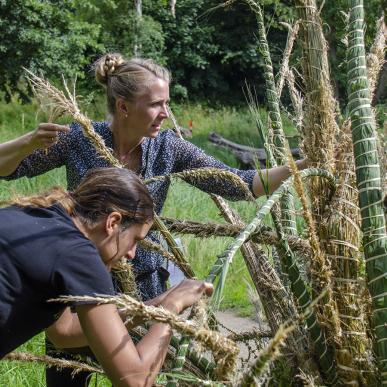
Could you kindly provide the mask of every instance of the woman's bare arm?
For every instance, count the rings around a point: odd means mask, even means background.
[[[48,328],[46,329],[46,333],[51,342],[55,345],[56,348],[75,348],[89,346],[87,339],[82,329],[77,313],[72,313],[70,308],[68,306],[62,313],[58,320]],[[172,289],[169,290],[153,299],[144,302],[145,305],[158,306],[163,302]],[[141,318],[134,318],[125,324],[127,331],[129,331],[144,322]],[[118,311],[119,315],[121,316],[120,311]],[[125,316],[121,317],[125,318]]]
[[[165,358],[171,334],[171,329],[168,325],[159,323],[153,325],[139,343],[135,346],[127,332],[126,328],[121,320],[119,313],[115,306],[111,304],[103,305],[82,305],[76,307],[80,322],[88,341],[89,345],[115,387],[152,386]],[[203,294],[210,296],[213,291],[213,285],[195,280],[185,280],[169,290],[166,296],[161,302],[161,306],[175,313],[180,313],[199,300]]]
[[[57,348],[74,348],[88,346],[87,338],[84,334],[77,315],[76,313],[72,313],[70,308],[67,307],[56,322],[46,329],[46,335],[55,346]]]
[[[42,123],[34,130],[13,140],[0,144],[0,176],[7,176],[14,172],[22,160],[38,149],[44,149],[54,144],[58,139],[58,131],[66,132],[70,130],[67,126],[48,123]]]
[[[269,169],[262,170],[256,173],[253,180],[253,192],[256,197],[266,195],[265,186],[268,188],[268,194],[272,193],[291,175],[290,170],[288,166],[282,166]],[[299,170],[307,168],[308,163],[307,159],[295,161]]]
[[[94,306],[86,305],[77,307],[77,311],[84,331],[88,339],[88,342],[90,347],[115,387],[152,386],[157,375],[165,358],[171,334],[171,330],[169,326],[165,324],[157,324],[153,325],[144,338],[135,346],[129,335],[123,323],[115,306],[110,304]]]

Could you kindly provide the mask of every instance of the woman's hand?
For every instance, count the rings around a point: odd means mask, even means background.
[[[49,147],[55,144],[58,140],[59,136],[59,132],[67,132],[71,129],[67,126],[50,123],[41,123],[36,129],[28,134],[27,138],[28,144],[26,144],[31,151],[39,149],[44,149]]]
[[[41,123],[36,129],[13,140],[0,144],[0,176],[7,176],[14,172],[18,166],[22,161],[36,150],[41,149],[45,149],[55,144],[58,139],[59,132],[67,132],[70,130],[67,126],[48,123]]]
[[[256,173],[253,180],[253,192],[256,198],[263,195],[270,195],[292,174],[288,165],[282,165],[284,166],[275,167],[268,169],[262,170]],[[310,161],[306,158],[296,161],[296,165],[298,170],[302,170],[308,167]]]
[[[308,168],[309,166],[309,161],[307,157],[304,158],[296,161],[296,163],[298,170],[302,170]]]
[[[212,295],[214,289],[212,284],[206,282],[189,279],[185,279],[179,284],[169,289],[167,293],[164,298],[159,305],[162,306],[171,311],[178,314],[182,312],[187,308],[191,306],[199,300],[203,295],[210,296]]]

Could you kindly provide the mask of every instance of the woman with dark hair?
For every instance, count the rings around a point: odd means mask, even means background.
[[[177,137],[172,130],[160,131],[162,123],[168,116],[169,89],[170,77],[168,70],[148,59],[135,58],[126,60],[119,54],[105,54],[94,64],[96,80],[106,89],[107,106],[111,119],[105,122],[93,122],[94,130],[104,139],[106,146],[113,150],[116,157],[126,168],[133,171],[145,179],[191,169],[208,167],[227,170],[236,174],[245,182],[256,197],[266,193],[259,174],[254,170],[243,171],[231,168],[205,153],[189,142]],[[74,189],[87,171],[97,167],[108,167],[108,162],[101,157],[88,139],[84,136],[79,124],[72,123],[69,128],[65,126],[45,123],[40,125],[33,131],[13,140],[0,144],[0,177],[10,180],[24,176],[31,177],[62,166],[66,167],[68,189]],[[168,275],[162,265],[164,260],[160,254],[138,248],[136,258],[132,261],[137,284],[143,300],[151,299],[166,290],[166,281]],[[211,178],[203,179],[198,182],[191,182],[203,191],[220,195],[231,200],[246,200],[246,192],[228,182],[214,184]],[[148,188],[154,200],[156,214],[160,213],[166,199],[170,182],[167,180],[150,183]],[[267,186],[272,193],[291,173],[286,165],[260,172],[267,178]],[[296,162],[300,170],[306,167],[306,160],[301,160]],[[151,232],[148,237],[158,242],[156,234]],[[56,382],[47,384],[51,387],[56,387]],[[67,385],[76,386],[69,380]],[[49,375],[56,372],[48,370]]]
[[[10,206],[0,209],[0,358],[45,329],[50,339],[56,346],[69,348],[74,347],[89,346],[116,387],[121,386],[151,386],[164,360],[171,334],[170,326],[156,323],[135,347],[115,306],[111,304],[99,305],[90,301],[73,303],[76,313],[72,313],[69,307],[60,303],[47,301],[63,295],[79,296],[114,295],[113,283],[109,271],[123,258],[134,259],[137,241],[144,238],[153,223],[153,202],[146,188],[135,174],[125,169],[103,168],[90,171],[71,194],[59,188],[42,195],[14,200]],[[194,303],[204,294],[211,295],[212,285],[192,280],[186,280],[149,303],[179,313]]]

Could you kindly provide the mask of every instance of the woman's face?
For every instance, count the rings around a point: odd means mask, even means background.
[[[145,93],[137,97],[135,101],[126,103],[127,117],[125,115],[125,123],[131,134],[135,134],[139,137],[148,137],[153,138],[157,136],[161,128],[162,122],[167,118],[168,118],[167,105],[169,101],[169,83],[159,78],[156,78],[154,82],[147,88]]]
[[[133,224],[123,230],[120,226],[106,238],[103,244],[99,246],[99,252],[105,264],[110,271],[122,258],[133,259],[135,256],[137,242],[144,239],[151,227],[152,223],[146,223],[144,224]]]

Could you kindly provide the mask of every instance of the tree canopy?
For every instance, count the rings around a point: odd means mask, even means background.
[[[219,7],[220,0],[177,0],[175,14],[171,12],[169,0],[142,0],[142,18],[135,13],[134,2],[125,0],[0,0],[0,51],[2,58],[0,65],[0,88],[7,100],[16,93],[27,100],[29,91],[23,81],[23,67],[41,72],[52,80],[60,79],[62,73],[67,79],[77,76],[80,87],[90,90],[96,87],[89,72],[90,64],[99,56],[106,52],[120,52],[127,57],[133,56],[136,43],[140,49],[141,56],[150,57],[169,68],[173,74],[172,98],[208,99],[222,103],[243,101],[242,86],[246,80],[256,86],[258,98],[263,98],[262,58],[257,47],[255,16],[242,1],[227,7]],[[291,1],[263,0],[269,43],[274,65],[278,67],[280,58],[286,42],[287,30],[280,22],[295,22],[295,6]],[[337,90],[345,89],[343,70],[336,66],[344,57],[344,48],[341,42],[345,32],[342,12],[346,9],[343,1],[326,0],[321,15],[326,22],[326,36],[330,44]],[[366,5],[368,33],[368,44],[372,41],[376,20],[381,12],[380,0],[370,0]],[[296,46],[291,65],[299,66]]]

